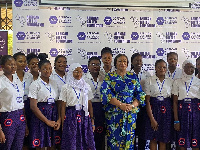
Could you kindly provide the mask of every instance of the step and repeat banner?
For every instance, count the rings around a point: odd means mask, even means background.
[[[112,49],[114,58],[118,53],[126,54],[130,60],[132,54],[138,52],[143,56],[143,69],[154,73],[154,64],[157,59],[162,59],[166,60],[166,54],[170,52],[177,52],[179,56],[179,60],[178,64],[180,68],[182,63],[186,59],[195,59],[200,56],[200,0],[191,4],[191,8],[184,8],[186,9],[176,8],[172,9],[146,8],[120,7],[122,8],[90,7],[91,8],[84,7],[48,6],[40,5],[39,0],[13,0],[13,47],[14,53],[20,51],[21,51],[27,54],[33,52],[37,54],[43,52],[47,53],[52,63],[57,55],[66,55],[69,65],[74,62],[78,62],[83,65],[85,71],[87,71],[87,62],[90,57],[95,56],[100,56],[101,49],[105,47],[109,47]]]
[[[148,8],[136,8],[130,7],[116,8],[94,7],[83,7],[47,6],[39,5],[39,0],[13,0],[13,48],[14,52],[21,51],[27,54],[31,52],[39,53],[44,52],[48,54],[49,58],[52,62],[57,55],[66,55],[69,65],[74,62],[78,62],[82,64],[86,72],[86,67],[88,59],[93,56],[100,56],[101,49],[105,47],[110,47],[113,51],[114,58],[119,53],[125,54],[130,58],[133,53],[139,52],[143,57],[144,64],[143,69],[154,72],[154,66],[155,60],[162,58],[166,60],[166,54],[173,51],[179,53],[179,67],[185,59],[192,58],[194,61],[200,54],[200,2],[196,2],[192,3],[191,8],[187,8],[183,9],[179,8],[170,9]]]

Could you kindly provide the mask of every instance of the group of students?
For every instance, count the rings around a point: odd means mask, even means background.
[[[81,65],[78,63],[71,64],[66,74],[67,61],[66,57],[62,55],[58,55],[55,59],[54,64],[54,69],[52,72],[52,66],[46,53],[42,53],[38,55],[31,53],[26,56],[21,51],[12,56],[8,55],[2,56],[0,63],[3,73],[0,78],[0,150],[8,150],[12,149],[19,150],[27,148],[45,149],[46,146],[49,149],[78,150],[105,150],[105,119],[100,89],[106,74],[116,70],[112,65],[112,52],[110,48],[106,47],[101,50],[101,60],[94,56],[89,59],[88,64],[88,71],[84,76]],[[140,112],[137,114],[136,133],[138,140],[138,149],[144,149],[146,139],[150,141],[150,149],[157,149],[157,143],[159,143],[159,148],[163,150],[166,149],[166,144],[175,141],[178,147],[184,149],[191,147],[195,149],[199,149],[200,135],[199,137],[200,123],[200,93],[200,73],[195,77],[194,72],[195,66],[200,72],[200,57],[196,61],[196,67],[191,60],[186,60],[182,65],[182,69],[177,68],[178,57],[177,53],[172,52],[167,54],[167,60],[168,64],[162,59],[156,61],[155,66],[155,73],[152,77],[149,72],[142,70],[142,56],[138,53],[133,54],[131,58],[131,67],[130,71],[136,74],[143,90],[146,94],[146,107],[140,108]],[[23,71],[28,66],[29,70],[28,72]]]

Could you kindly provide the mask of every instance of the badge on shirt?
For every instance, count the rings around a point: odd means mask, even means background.
[[[191,98],[185,98],[184,101],[186,103],[191,103]]]
[[[28,99],[28,96],[26,95],[24,95],[23,98],[24,101]]]
[[[55,103],[55,99],[51,97],[50,98],[49,97],[47,101],[48,103],[49,104]]]
[[[162,96],[157,96],[157,99],[160,101],[164,101],[164,97]]]
[[[100,95],[96,93],[94,96],[95,99],[100,99]]]
[[[81,110],[82,109],[82,105],[81,104],[77,104],[76,106],[76,110]]]
[[[22,103],[23,102],[23,98],[21,97],[17,97],[16,99],[17,103]]]

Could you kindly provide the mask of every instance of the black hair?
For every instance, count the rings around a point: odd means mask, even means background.
[[[131,57],[131,71],[134,67],[132,64],[132,62],[134,59],[135,58],[138,56],[143,56],[139,53],[134,53]]]
[[[111,48],[107,47],[104,47],[101,51],[101,57],[104,55],[102,54],[109,53],[113,56]]]
[[[160,59],[156,61],[155,64],[155,68],[158,64],[159,63],[164,62],[167,66],[167,63],[162,59]]]
[[[13,58],[11,55],[5,55],[1,57],[0,61],[0,65],[5,65],[5,63],[6,63],[8,59]]]
[[[55,66],[56,61],[57,62],[59,58],[63,58],[62,57],[66,59],[67,62],[67,60],[66,56],[62,55],[59,55],[55,58],[54,63],[54,69],[56,69]]]
[[[34,53],[29,53],[26,58],[27,60],[28,65],[33,58],[37,58],[38,60],[38,56]]]
[[[92,56],[88,61],[88,67],[90,63],[92,60],[98,60],[100,63],[101,65],[101,62],[99,58],[100,57],[94,56]]]
[[[41,70],[42,65],[44,65],[46,63],[50,63],[51,64],[49,60],[47,60],[48,56],[46,53],[40,53],[38,56],[39,60],[40,60],[38,64],[38,66]]]
[[[167,58],[172,55],[176,55],[178,59],[178,54],[175,52],[170,52],[168,53],[167,54]]]
[[[25,56],[26,57],[24,53],[20,52],[16,53],[13,55],[13,57],[16,61],[17,59],[17,57],[20,56]]]
[[[200,55],[196,60],[196,63],[199,59],[200,61]]]
[[[58,59],[62,57],[66,59],[67,62],[67,58],[63,55],[58,55],[55,59],[54,63],[55,63],[59,60]]]
[[[117,60],[117,59],[122,56],[125,56],[127,60],[127,67],[129,62],[129,61],[127,56],[124,54],[118,54],[114,59],[114,65],[117,70],[116,66]]]

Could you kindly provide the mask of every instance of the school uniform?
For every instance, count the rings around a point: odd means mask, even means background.
[[[138,147],[138,149],[145,149],[146,144],[146,140],[143,139],[143,135],[145,126],[145,120],[146,118],[144,117],[146,113],[146,107],[140,107],[140,110],[137,115],[136,126],[135,132],[136,136],[135,141],[135,149],[137,145]],[[147,71],[141,70],[138,74],[137,76],[142,88],[143,91],[144,89],[144,87],[146,79],[150,77],[152,75]],[[131,71],[135,74],[136,74],[132,69]],[[138,141],[137,139],[138,137]]]
[[[94,98],[90,87],[85,81],[82,77],[80,80],[76,80],[73,76],[73,72],[77,67],[81,67],[79,63],[75,63],[71,65],[70,66],[67,79],[67,83],[62,87],[60,95],[59,100],[66,102],[65,120],[64,120],[62,136],[61,149],[64,150],[66,149],[66,147],[70,150],[85,150],[89,149],[91,150],[95,150],[94,136],[93,134],[91,120],[89,116],[88,107],[88,100],[90,100]]]
[[[171,73],[168,68],[167,71],[165,75],[166,78],[170,78],[174,80],[180,78],[181,78],[182,74],[182,69],[178,68],[177,67],[173,73]]]
[[[103,105],[100,98],[100,91],[101,85],[103,82],[102,77],[99,75],[97,79],[97,83],[96,80],[95,82],[90,72],[87,72],[84,77],[85,81],[90,85],[92,92],[94,96],[95,97],[91,99],[93,108],[93,114],[95,118],[94,122],[95,126],[95,130],[94,134],[95,144],[96,149],[98,149],[102,150],[102,148],[105,144],[105,112],[103,110]]]
[[[188,148],[190,147],[195,148],[199,148],[200,144],[200,135],[199,137],[200,129],[200,99],[199,101],[200,95],[200,79],[194,76],[194,75],[188,78],[185,78],[183,74],[183,77],[174,81],[173,85],[172,94],[177,95],[178,97],[178,118],[180,122],[180,128],[181,130],[176,132],[177,136],[176,142],[179,147],[183,147]]]
[[[61,89],[64,84],[66,84],[67,74],[66,72],[65,75],[62,77],[61,77],[57,74],[55,70],[53,70],[51,75],[50,78],[51,79],[56,81],[58,86],[58,93],[60,93]]]
[[[171,98],[172,82],[173,82],[171,79],[167,78],[164,79],[162,83],[160,82],[159,78],[155,75],[151,77],[150,77],[146,80],[145,85],[144,92],[145,90],[146,95],[150,95],[150,102],[152,113],[154,118],[157,122],[159,126],[157,131],[155,131],[152,129],[150,120],[147,114],[146,115],[145,130],[144,139],[149,140],[155,140],[161,142],[167,143],[171,141],[172,135],[171,136],[172,122],[172,102]]]
[[[102,65],[99,72],[99,75],[102,79],[103,81],[107,73],[105,71]],[[116,70],[114,66],[111,66],[111,70],[108,72],[112,72]]]
[[[23,146],[23,142],[25,134],[25,130],[26,124],[23,110],[24,106],[23,100],[23,96],[24,94],[22,86],[19,80],[13,76],[13,81],[11,82],[5,75],[1,75],[0,78],[0,123],[3,131],[5,135],[6,140],[5,144],[1,143],[0,144],[0,149],[3,150],[17,149],[21,150]]]
[[[48,120],[57,121],[58,119],[58,112],[57,107],[55,103],[57,100],[59,95],[58,94],[58,90],[57,83],[54,81],[50,79],[48,84],[45,82],[39,77],[38,79],[32,82],[29,89],[29,93],[28,97],[35,99],[38,101],[37,106],[41,112]],[[33,114],[31,118],[31,122],[29,134],[30,134],[30,144],[32,148],[39,147],[50,147],[56,144],[59,144],[61,140],[60,133],[60,131],[57,131],[50,127],[42,121],[35,116],[35,114]]]

